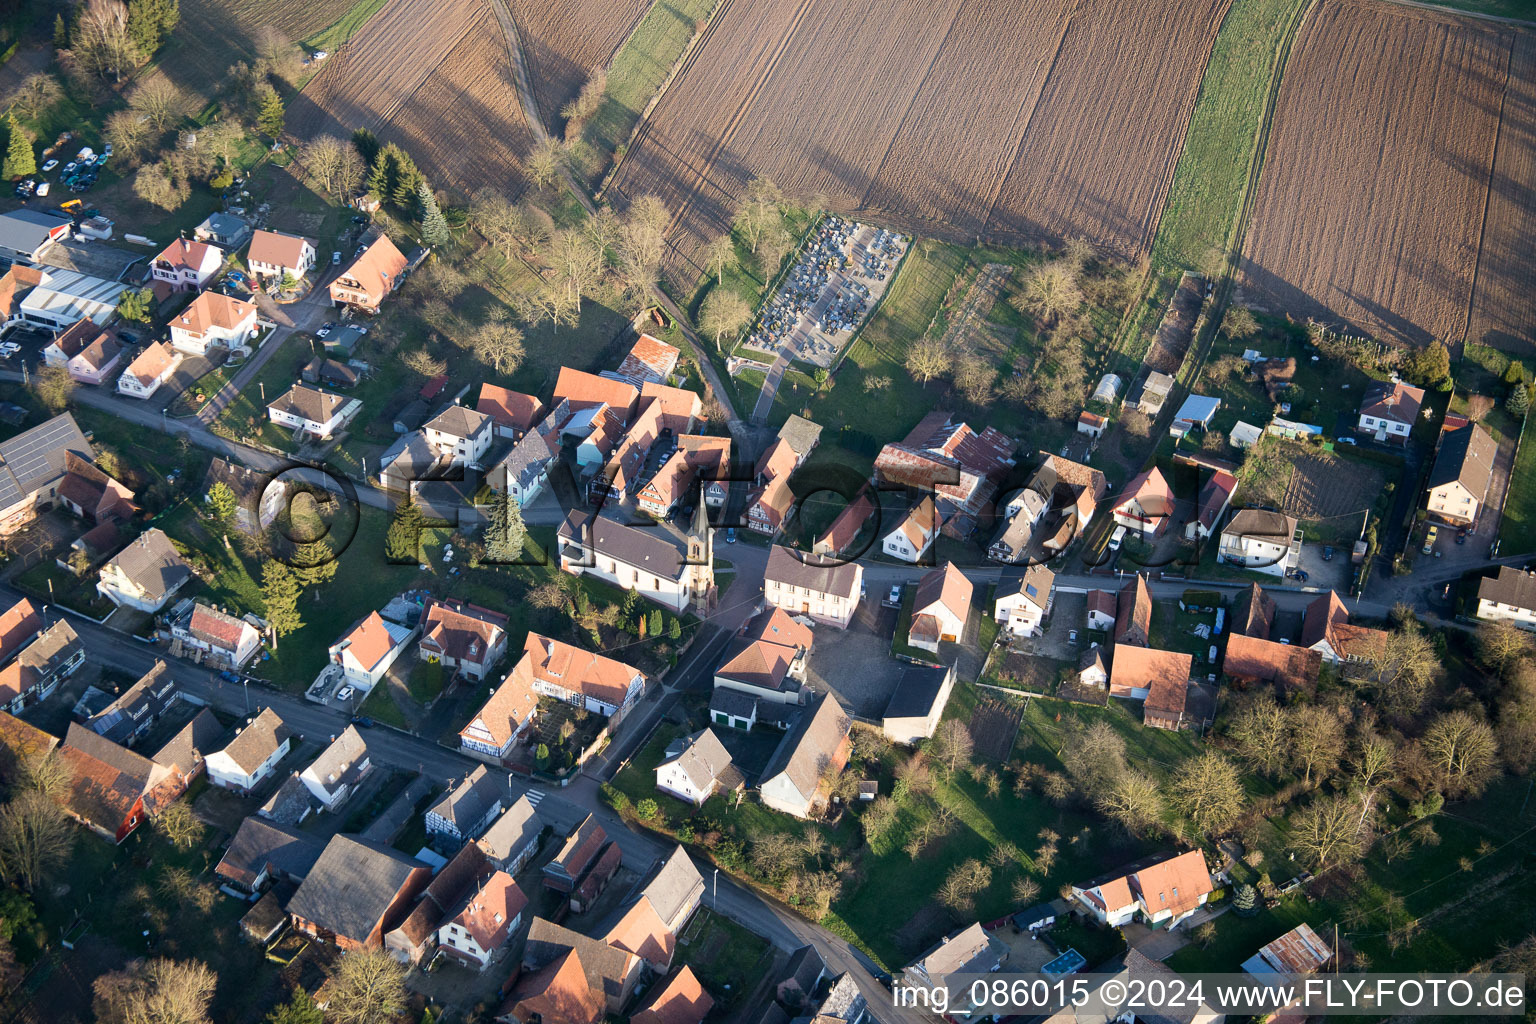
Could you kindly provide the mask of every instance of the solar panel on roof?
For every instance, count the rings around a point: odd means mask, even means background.
[[[1037,596],[1038,592],[1034,584],[1026,584],[1025,587],[1026,593],[1030,596]]]

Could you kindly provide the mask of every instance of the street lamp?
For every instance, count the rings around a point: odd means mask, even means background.
[[[717,909],[718,905],[718,882],[719,868],[715,867],[713,877],[713,888],[712,903]]]

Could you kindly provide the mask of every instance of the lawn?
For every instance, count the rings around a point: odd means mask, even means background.
[[[676,962],[690,968],[706,990],[714,995],[720,1008],[729,1008],[752,995],[774,959],[774,950],[767,941],[733,921],[706,909],[699,909],[678,939]]]
[[[609,71],[602,105],[584,127],[583,139],[601,153],[603,165],[610,156],[622,160],[623,151],[646,105],[671,75],[695,31],[711,14],[719,0],[656,0],[615,55]]]
[[[1207,65],[1153,247],[1153,263],[1159,271],[1198,269],[1209,274],[1223,268],[1248,185],[1260,126],[1263,119],[1280,49],[1305,0],[1234,0],[1221,26]]]
[[[1073,725],[1087,726],[1095,721],[1107,721],[1125,742],[1128,762],[1156,776],[1166,779],[1178,764],[1200,751],[1200,745],[1189,733],[1147,728],[1141,724],[1139,716],[1120,701],[1112,700],[1104,707],[1094,707],[1051,698],[1035,698],[1026,702],[1015,756],[1054,770],[1061,770],[1060,752],[1070,740]]]
[[[1529,429],[1530,417],[1526,418],[1511,474],[1499,531],[1499,555],[1506,556],[1536,552],[1536,438]]]
[[[1417,842],[1411,852],[1389,863],[1380,843],[1365,860],[1363,876],[1355,880],[1326,875],[1308,886],[1308,897],[1293,895],[1248,920],[1229,912],[1216,920],[1216,940],[1208,947],[1189,945],[1170,958],[1169,964],[1179,971],[1233,971],[1260,946],[1305,920],[1331,941],[1335,924],[1342,943],[1368,956],[1374,968],[1406,972],[1467,970],[1498,953],[1503,944],[1517,942],[1529,934],[1529,922],[1536,918],[1536,877],[1526,867],[1536,849],[1536,809],[1526,803],[1529,779],[1502,778],[1480,800],[1449,806],[1431,820],[1438,839],[1430,844]]]
[[[252,441],[277,449],[292,448],[292,432],[271,422],[267,414],[267,405],[288,391],[300,378],[300,372],[313,357],[308,345],[308,335],[291,335],[279,342],[280,347],[255,376],[229,403],[216,420],[217,432],[244,441]]]

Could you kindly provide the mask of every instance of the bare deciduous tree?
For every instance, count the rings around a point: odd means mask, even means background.
[[[414,372],[429,378],[438,376],[446,372],[447,366],[446,360],[433,357],[424,347],[407,351],[402,357],[403,364]]]
[[[526,173],[536,188],[542,190],[547,188],[559,179],[566,164],[566,155],[559,142],[553,139],[546,138],[534,146],[526,164]]]
[[[562,107],[561,114],[570,122],[567,126],[566,133],[568,139],[575,138],[580,132],[581,126],[597,112],[605,95],[607,79],[605,69],[599,68],[591,73],[577,96]]]
[[[405,967],[387,951],[381,948],[355,950],[345,954],[341,959],[334,978],[336,991],[327,1013],[328,1019],[341,1024],[385,1024],[394,1020],[406,1009]]]
[[[967,354],[955,362],[952,372],[952,380],[956,388],[967,401],[979,407],[987,405],[992,399],[995,393],[994,384],[996,377],[996,369],[979,355]]]
[[[706,297],[700,309],[699,327],[707,334],[713,335],[717,345],[717,350],[723,351],[722,340],[726,335],[735,335],[751,321],[752,311],[746,300],[733,291],[715,287]]]
[[[508,322],[491,320],[477,328],[469,338],[471,349],[481,361],[494,368],[498,373],[507,374],[514,372],[521,364],[526,355],[523,332]]]
[[[1108,791],[1097,800],[1100,809],[1133,835],[1145,835],[1161,825],[1164,805],[1162,792],[1154,779],[1140,771],[1127,771],[1116,780]]]
[[[1304,783],[1309,789],[1314,783],[1314,775],[1319,784],[1336,769],[1344,753],[1346,742],[1344,726],[1337,712],[1330,708],[1314,705],[1296,707],[1290,714],[1290,745],[1297,763],[1304,771]]]
[[[69,50],[60,52],[61,61],[85,75],[103,78],[110,76],[120,83],[123,73],[139,65],[147,59],[134,42],[128,30],[127,6],[118,0],[88,0],[76,21]]]
[[[1125,741],[1107,721],[1097,720],[1086,727],[1076,727],[1069,732],[1058,755],[1067,773],[1082,794],[1090,800],[1096,800],[1111,789],[1115,783],[1127,770]]]
[[[728,231],[712,239],[705,248],[703,256],[705,266],[712,269],[713,274],[717,277],[717,288],[723,287],[723,272],[725,267],[736,260],[734,241]]]
[[[1250,767],[1271,778],[1278,777],[1291,764],[1292,756],[1286,740],[1289,730],[1289,721],[1285,711],[1268,696],[1253,699],[1233,718],[1230,734],[1239,758]]]
[[[1515,666],[1529,658],[1533,648],[1531,634],[1509,622],[1501,621],[1483,622],[1478,626],[1476,637],[1479,656],[1485,665],[1500,675],[1505,675]]]
[[[155,75],[135,88],[129,95],[129,108],[146,118],[151,127],[158,131],[163,132],[173,127],[186,118],[191,107],[191,100],[187,93],[163,75]]]
[[[194,814],[190,805],[183,801],[176,801],[165,808],[154,820],[156,827],[179,850],[190,850],[200,842],[204,833],[204,827]]]
[[[1037,266],[1026,276],[1019,291],[1011,297],[1010,302],[1021,312],[1034,318],[1043,326],[1049,327],[1077,310],[1083,304],[1083,296],[1078,281],[1078,271],[1069,263],[1058,260]]]
[[[974,741],[966,724],[958,719],[949,719],[941,724],[926,748],[934,760],[952,775],[969,764],[974,753]]]
[[[1361,822],[1352,801],[1340,796],[1318,798],[1291,817],[1290,848],[1308,862],[1319,868],[1325,868],[1356,860],[1363,853],[1369,832]]]
[[[57,867],[65,863],[73,842],[72,826],[57,805],[40,791],[26,790],[0,808],[0,874],[7,880],[31,892]]]
[[[25,78],[9,98],[9,102],[19,117],[29,120],[38,118],[62,98],[63,91],[57,79],[51,74],[44,72],[37,72]]]
[[[167,959],[131,961],[124,969],[99,976],[93,984],[93,1009],[99,1024],[210,1024],[209,1008],[216,986],[216,976],[206,965],[198,961],[174,961]]]
[[[1247,307],[1234,304],[1228,307],[1222,321],[1221,330],[1227,337],[1237,340],[1246,339],[1258,333],[1259,325],[1251,310]]]
[[[301,161],[323,193],[338,198],[344,198],[356,192],[362,182],[365,172],[360,155],[350,141],[328,135],[315,138],[304,146],[300,154]]]
[[[1465,711],[1453,711],[1439,715],[1425,732],[1422,745],[1437,773],[1442,788],[1448,795],[1456,797],[1481,793],[1498,769],[1498,748],[1495,735],[1488,725]]]
[[[950,354],[939,339],[923,338],[909,348],[905,360],[905,366],[918,383],[925,384],[948,371],[951,361]]]
[[[776,184],[766,177],[757,177],[750,182],[737,213],[735,223],[741,231],[753,254],[757,255],[759,245],[764,235],[771,227],[781,224],[784,196]]]
[[[115,146],[115,154],[130,166],[135,165],[151,143],[151,128],[143,115],[131,110],[117,110],[108,117],[104,127],[104,136]]]
[[[141,167],[135,175],[133,189],[136,196],[142,200],[169,212],[178,208],[190,197],[190,187],[183,176],[179,174],[174,164],[169,161],[164,160]]]
[[[1245,792],[1239,772],[1226,757],[1214,751],[1208,751],[1198,756],[1185,760],[1174,773],[1172,784],[1172,798],[1176,807],[1204,834],[1215,835],[1229,827],[1241,814],[1245,798]]]

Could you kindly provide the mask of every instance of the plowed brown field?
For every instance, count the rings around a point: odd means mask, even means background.
[[[1505,347],[1531,343],[1533,306],[1528,269],[1533,231],[1531,189],[1536,184],[1532,104],[1532,35],[1513,27],[1362,0],[1325,0],[1301,30],[1283,81],[1246,243],[1242,282],[1246,297],[1259,304],[1385,337],[1421,343],[1431,338],[1485,341]]]
[[[301,139],[331,133],[345,137],[358,127],[370,127],[382,141],[395,141],[407,149],[435,184],[471,191],[484,186],[497,187],[516,197],[524,188],[520,170],[532,142],[517,97],[514,75],[501,29],[487,0],[393,0],[341,50],[290,106],[289,127]]]
[[[559,110],[575,96],[595,68],[606,67],[650,5],[649,0],[507,0],[519,30],[540,116],[549,130],[557,133],[563,124]]]
[[[1149,242],[1225,0],[1174,0],[1145,13],[1111,0],[725,0],[685,67],[642,127],[613,184],[616,197],[660,194],[676,212],[670,269],[680,269],[703,239],[724,230],[732,204],[752,175],[765,174],[802,200],[822,197],[834,210],[873,212],[896,224],[959,241],[983,235],[1015,243],[1079,235],[1123,253],[1143,251]]]

